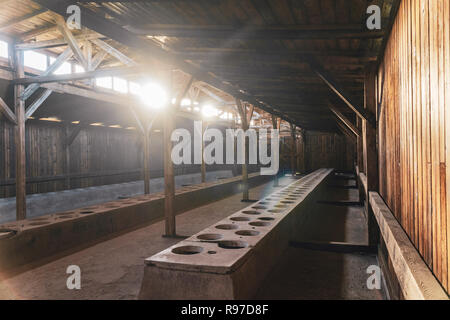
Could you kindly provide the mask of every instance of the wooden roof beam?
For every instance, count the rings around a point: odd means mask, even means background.
[[[19,38],[23,41],[28,41],[40,35],[56,31],[57,30],[57,26],[55,25],[50,25],[35,29],[34,29],[30,31],[19,35]]]
[[[339,121],[343,123],[355,136],[359,137],[361,136],[361,132],[355,127],[351,121],[346,118],[341,112],[330,103],[328,106],[331,112],[335,115],[338,120]]]
[[[72,57],[73,53],[70,47],[60,54],[54,62],[54,63],[50,65],[47,69],[47,70],[42,73],[41,77],[47,76],[51,74],[55,71],[65,62]],[[37,83],[30,82],[33,83],[29,85],[23,92],[20,99],[24,100],[28,99],[39,87],[40,85]]]
[[[48,10],[43,8],[42,9],[36,10],[30,13],[23,16],[12,19],[13,20],[8,21],[2,25],[0,25],[0,30],[8,28],[15,25],[26,21],[37,16],[46,12],[48,12]]]
[[[356,141],[357,138],[356,137],[346,126],[342,124],[339,119],[336,118],[336,123],[338,127],[339,130],[346,136],[350,139],[354,141]]]
[[[142,66],[136,66],[134,67],[122,67],[103,69],[99,69],[92,71],[76,73],[60,75],[52,75],[29,77],[25,78],[21,78],[13,80],[14,84],[39,84],[56,82],[60,82],[75,81],[80,80],[100,77],[117,76],[124,75],[137,74],[141,73],[146,69]]]
[[[106,36],[132,49],[145,56],[160,60],[162,63],[176,67],[200,80],[209,84],[229,94],[235,98],[249,102],[270,113],[274,113],[287,121],[293,121],[276,109],[255,98],[250,94],[212,75],[203,68],[186,62],[177,58],[174,54],[163,49],[157,45],[146,40],[126,30],[120,26],[96,14],[89,10],[83,10],[83,25],[90,29]],[[39,4],[61,15],[66,15],[67,6],[71,4],[71,1],[51,0],[34,0]]]
[[[323,25],[319,26],[305,25],[289,25],[267,26],[245,25],[237,27],[233,26],[211,25],[202,26],[200,25],[165,25],[157,24],[155,25],[144,25],[141,27],[125,26],[125,29],[136,35],[151,37],[163,36],[181,38],[190,38],[209,39],[220,38],[224,39],[265,40],[288,39],[294,40],[299,39],[367,39],[381,38],[385,35],[383,31],[372,31],[362,28],[360,24],[350,25]]]
[[[49,97],[53,91],[49,89],[46,89],[26,110],[25,115],[25,121],[34,114],[34,113],[43,103]]]
[[[20,43],[15,45],[16,49],[20,50],[24,50],[43,49],[64,46],[68,45],[68,41],[64,38],[59,38],[57,39],[27,43]],[[74,37],[75,41],[80,42],[101,38],[102,36],[96,33],[90,33],[86,34],[79,35]]]
[[[0,96],[0,113],[1,113],[11,122],[15,124],[17,124],[17,119],[15,114],[14,113]]]
[[[128,66],[132,66],[136,65],[136,62],[132,59],[128,57],[124,54],[112,46],[105,42],[99,39],[95,39],[91,41],[110,55],[114,57],[124,64]]]
[[[373,127],[376,127],[376,121],[375,116],[360,106],[354,103],[353,99],[339,84],[334,78],[333,76],[326,71],[324,69],[314,58],[308,56],[307,60],[310,65],[311,69],[316,73],[318,77],[322,79],[335,94],[352,110],[361,118],[368,121]]]
[[[75,57],[78,61],[85,69],[86,70],[88,70],[88,65],[86,60],[81,50],[81,46],[79,45],[77,40],[68,27],[65,20],[60,16],[56,16],[55,19],[59,30],[67,42],[73,53]]]

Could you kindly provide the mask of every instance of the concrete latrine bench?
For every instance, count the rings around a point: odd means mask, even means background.
[[[255,294],[259,284],[269,272],[295,235],[300,229],[305,217],[320,196],[324,194],[327,179],[333,171],[332,169],[320,169],[290,184],[284,188],[241,210],[167,249],[145,260],[144,274],[139,299],[250,299]]]
[[[0,224],[0,272],[8,276],[25,270],[35,264],[48,261],[87,247],[97,243],[150,224],[164,217],[164,192],[153,194],[121,199],[115,201],[58,213],[45,215],[35,218]],[[176,214],[204,205],[242,191],[242,180],[240,175],[232,178],[183,187],[176,190],[174,205]],[[269,181],[271,177],[256,173],[248,175],[250,188]]]

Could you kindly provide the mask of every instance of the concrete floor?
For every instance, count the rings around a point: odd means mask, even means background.
[[[143,273],[143,263],[144,259],[178,242],[179,239],[161,238],[164,230],[164,222],[160,221],[149,226],[98,244],[0,282],[0,299],[137,299]],[[288,248],[283,257],[263,283],[256,298],[267,299],[383,299],[382,292],[369,290],[364,286],[368,276],[365,272],[368,265],[377,264],[375,256],[324,252],[293,248]],[[317,212],[323,224],[321,228],[311,227],[303,238],[318,241],[347,241],[355,243],[364,243],[366,236],[361,207],[341,207],[319,204]],[[187,236],[196,233],[249,204],[240,202],[241,195],[236,195],[187,212],[177,217],[178,234]],[[68,290],[66,286],[67,275],[66,270],[69,265],[78,265],[81,269],[81,290]],[[357,196],[357,189],[342,189],[330,188],[330,199],[354,201]],[[273,182],[251,189],[250,197],[256,199],[273,192]],[[279,180],[281,184],[289,184],[293,179],[285,177]]]

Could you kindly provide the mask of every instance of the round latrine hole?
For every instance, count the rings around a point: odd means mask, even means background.
[[[248,245],[248,243],[244,241],[234,240],[224,240],[218,242],[218,246],[225,249],[237,249],[246,248]]]
[[[258,205],[266,205],[270,203],[267,201],[263,201],[258,203],[260,204]]]
[[[229,219],[233,221],[239,221],[237,222],[242,221],[250,221],[251,219],[247,217],[233,217]]]
[[[209,251],[206,253],[211,254],[215,254],[218,252],[214,251]]]
[[[268,210],[268,212],[273,213],[279,213],[283,212],[283,210],[277,209],[270,209],[272,210]]]
[[[72,218],[75,216],[73,215],[62,215],[57,218],[62,219],[67,219]]]
[[[238,226],[237,225],[229,224],[223,224],[221,225],[217,225],[215,228],[223,230],[231,230],[238,229]]]
[[[254,206],[251,208],[256,209],[268,209],[266,208],[268,207],[264,206],[256,205],[258,206]]]
[[[243,211],[244,214],[251,215],[257,215],[261,214],[260,212],[256,211]]]
[[[172,253],[183,255],[192,255],[201,253],[203,250],[203,248],[198,246],[180,246],[182,247],[177,247],[173,249],[172,248]]]
[[[281,203],[286,204],[292,204],[296,202],[292,201],[281,201]]]
[[[105,208],[118,208],[121,206],[115,205],[106,205]]]
[[[249,224],[253,226],[260,227],[269,226],[270,224],[269,222],[261,221],[256,221],[254,222],[250,222]]]
[[[279,208],[287,208],[287,205],[277,204],[279,205],[275,205],[274,207]]]
[[[51,223],[48,221],[38,221],[40,222],[36,222],[30,223],[30,226],[38,226],[45,225]]]
[[[199,238],[197,239],[208,241],[214,241],[222,239],[224,237],[220,234],[215,234],[209,233],[211,234],[202,234],[196,237]]]
[[[49,219],[46,217],[42,217],[40,218],[36,218],[29,220],[32,221],[44,221]]]
[[[258,220],[267,221],[272,221],[276,219],[269,217],[262,217],[257,219],[260,219]]]
[[[243,236],[256,236],[260,234],[260,232],[253,230],[242,230],[234,232],[238,235]]]
[[[95,212],[92,211],[81,211],[80,214],[91,214]]]
[[[57,213],[56,216],[64,216],[73,214],[75,212],[65,212],[61,213]]]
[[[294,201],[298,199],[292,197],[288,197],[288,198],[285,199],[287,200]]]

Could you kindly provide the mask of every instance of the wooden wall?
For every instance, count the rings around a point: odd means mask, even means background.
[[[44,121],[33,121],[28,120],[26,127],[27,194],[57,191],[67,189],[70,176],[70,188],[85,187],[138,180],[141,175],[140,171],[141,163],[140,141],[135,131],[111,128],[105,128],[89,126],[81,131],[69,148],[69,162],[67,162],[65,144],[66,138],[76,126],[71,124],[67,129],[63,124]],[[5,121],[0,121],[0,197],[11,197],[15,195],[14,179],[15,175],[15,158],[14,127]],[[154,151],[155,155],[159,153],[158,149]]]
[[[297,170],[302,173],[309,172],[322,168],[334,168],[338,170],[353,172],[356,153],[356,146],[355,141],[348,138],[346,136],[333,133],[305,131],[305,139],[298,138],[297,142],[297,153],[298,157],[296,162]],[[280,170],[290,172],[291,142],[291,137],[283,137],[280,142]],[[304,156],[304,160],[300,158]]]
[[[135,181],[143,179],[142,171],[143,155],[142,139],[136,130],[130,130],[115,128],[88,126],[82,129],[68,149],[68,155],[66,155],[65,141],[78,125],[65,122],[55,122],[35,120],[28,120],[26,126],[26,154],[27,194],[42,193],[95,186]],[[0,117],[0,198],[15,196],[15,156],[14,127]],[[150,140],[150,178],[158,178],[163,176],[162,129],[159,124],[154,127],[159,132],[152,132]],[[187,174],[200,172],[200,165],[181,164],[174,166],[175,175]],[[207,166],[207,171],[226,170],[234,170],[234,174],[240,174],[240,166],[213,164]],[[193,136],[193,121],[177,118],[177,127],[188,129]],[[255,172],[259,170],[258,165],[248,165],[249,172]],[[223,132],[225,127],[218,126]]]
[[[450,0],[403,0],[386,49],[384,60],[379,70],[378,81],[379,86],[378,95],[383,97],[379,122],[379,153],[380,193],[442,285],[449,291],[450,239],[450,59]]]
[[[356,150],[355,142],[343,135],[329,133],[311,132],[307,131],[306,136],[305,156],[306,160],[305,165],[308,172],[316,170],[320,168],[334,168],[338,170],[349,171],[354,172],[354,165]]]

